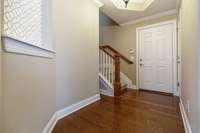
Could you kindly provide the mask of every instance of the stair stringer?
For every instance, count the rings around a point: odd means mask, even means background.
[[[113,85],[106,80],[103,75],[99,73],[99,78],[100,92],[101,94],[109,96],[114,96],[114,89]],[[121,88],[121,90],[128,88],[130,89],[134,89],[136,88],[134,84],[133,86],[132,80],[127,77],[123,72],[120,72]]]
[[[99,74],[99,80],[100,92],[101,94],[113,97],[114,95],[114,89],[113,85],[106,81],[104,77],[102,76],[104,75]]]
[[[136,88],[134,84],[133,86],[133,83],[131,79],[127,77],[129,76],[126,75],[122,72],[120,72],[120,76],[121,84],[127,84],[127,88],[131,89],[135,89]]]

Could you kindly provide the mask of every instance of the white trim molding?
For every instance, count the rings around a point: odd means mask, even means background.
[[[112,89],[114,89],[114,86],[103,76],[100,72],[99,74],[100,78],[102,78],[105,83]]]
[[[120,80],[121,84],[127,84],[127,88],[129,88],[133,89],[133,84],[131,79],[128,78],[130,77],[126,77],[128,76],[122,72],[120,72],[120,76],[121,80],[120,78],[121,82]]]
[[[53,129],[55,126],[58,120],[57,117],[57,113],[55,113],[51,119],[50,119],[48,123],[43,130],[42,133],[50,133],[54,130]]]
[[[137,89],[136,85],[132,85],[130,88],[130,89],[137,90],[138,88]]]
[[[179,104],[182,117],[184,125],[185,131],[187,133],[192,133],[191,127],[187,116],[186,113],[184,106],[182,102],[182,101],[181,99]]]
[[[146,21],[158,18],[167,16],[171,15],[175,15],[179,13],[178,12],[176,9],[172,9],[174,10],[170,10],[165,12],[160,13],[150,16],[145,17],[140,19],[138,19],[124,23],[120,24],[120,26],[125,26],[138,23],[145,21]]]
[[[98,94],[96,95],[95,95],[79,102],[72,105],[68,107],[65,107],[67,108],[61,110],[57,112],[57,115],[58,119],[61,119],[71,114],[72,113],[77,111],[84,107],[97,101],[100,100],[100,95]]]
[[[114,96],[114,92],[106,90],[100,88],[100,93],[107,96],[112,97]]]
[[[96,6],[100,8],[101,7],[105,5],[99,0],[93,0]]]
[[[57,122],[61,119],[81,109],[87,106],[88,105],[93,103],[99,100],[100,100],[100,94],[96,94],[96,95],[90,97],[74,104],[67,107],[63,109],[56,112],[49,121],[48,123],[42,132],[43,133],[51,133]]]
[[[8,37],[3,37],[3,47],[6,52],[21,54],[35,56],[49,58],[53,58],[55,54],[55,51],[51,49],[46,48],[38,47],[37,46],[22,42]]]

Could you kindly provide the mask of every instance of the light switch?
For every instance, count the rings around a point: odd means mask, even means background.
[[[135,54],[135,49],[131,48],[129,49],[128,50],[129,54]]]
[[[129,58],[133,61],[136,59],[134,58],[136,57],[132,56]]]

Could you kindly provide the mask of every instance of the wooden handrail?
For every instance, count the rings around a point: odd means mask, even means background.
[[[121,60],[122,59],[129,64],[133,64],[133,62],[124,56],[118,51],[116,50],[112,47],[108,45],[104,45],[99,47],[102,49],[106,49],[107,48],[116,54],[120,55]]]
[[[107,51],[103,48],[99,48],[106,53],[108,55],[114,59],[114,56]]]

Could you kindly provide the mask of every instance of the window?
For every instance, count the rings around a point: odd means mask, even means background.
[[[54,53],[53,47],[51,42],[50,41],[46,41],[47,37],[45,37],[46,35],[44,34],[46,29],[43,25],[45,20],[47,20],[42,17],[45,17],[43,13],[44,13],[46,9],[42,9],[44,8],[42,1],[43,2],[42,0],[33,0],[35,1],[29,0],[4,0],[4,9],[3,32],[3,38],[6,52],[11,52],[25,54],[38,56],[45,57],[53,57]]]

